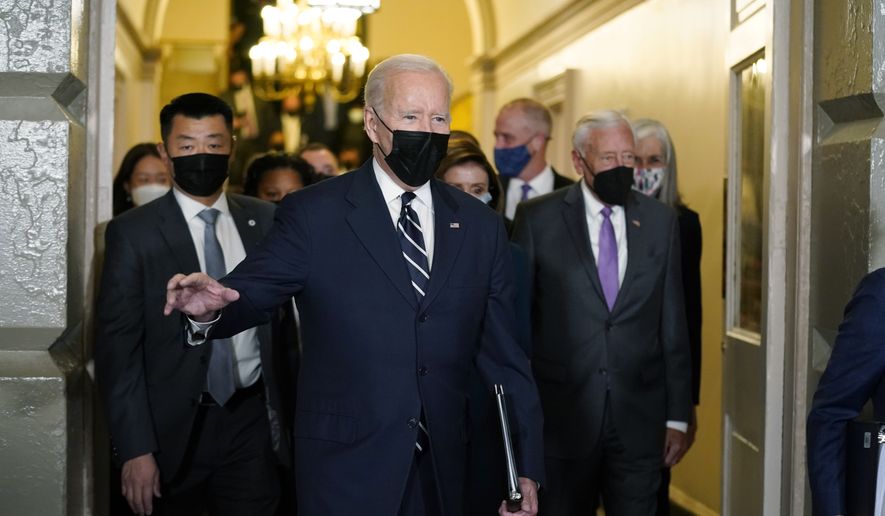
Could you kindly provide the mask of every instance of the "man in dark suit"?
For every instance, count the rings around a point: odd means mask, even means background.
[[[232,150],[232,111],[221,99],[207,94],[196,93],[179,96],[163,109],[160,116],[163,143],[158,148],[175,181],[174,189],[162,198],[132,210],[109,222],[106,237],[106,257],[98,300],[95,354],[98,384],[105,402],[115,458],[122,464],[122,491],[134,512],[150,514],[156,508],[160,514],[201,514],[207,509],[211,515],[273,514],[279,493],[277,461],[291,462],[288,423],[279,417],[281,410],[272,364],[271,329],[266,324],[223,339],[194,346],[187,342],[183,321],[162,316],[166,280],[177,271],[203,271],[221,277],[255,248],[272,225],[274,205],[248,197],[222,194]]]
[[[546,491],[541,502],[544,516],[594,514],[601,493],[607,515],[654,515],[662,464],[674,465],[686,450],[686,430],[691,416],[690,361],[682,289],[677,218],[675,212],[661,203],[631,190],[635,142],[629,122],[617,112],[603,111],[581,118],[573,135],[572,163],[585,179],[579,183],[520,205],[514,225],[514,241],[528,253],[533,292],[533,369],[541,397],[545,417]]]
[[[296,482],[300,516],[351,514],[420,515],[463,514],[466,444],[469,434],[467,380],[475,362],[489,387],[500,382],[509,394],[524,500],[518,515],[536,514],[536,481],[543,482],[540,406],[527,358],[514,338],[513,285],[509,246],[500,217],[476,199],[432,178],[446,149],[450,124],[451,81],[435,62],[419,55],[399,55],[381,62],[369,76],[366,88],[365,128],[374,146],[374,157],[357,170],[322,182],[288,196],[278,210],[275,225],[262,246],[219,284],[203,274],[179,275],[169,280],[166,313],[177,310],[190,315],[194,338],[228,335],[263,320],[270,309],[294,295],[300,314],[302,345],[294,434]]]
[[[858,416],[868,400],[872,399],[875,421],[885,421],[885,351],[885,321],[881,310],[885,303],[885,269],[878,269],[868,275],[861,281],[847,307],[828,364],[817,386],[807,424],[807,445],[808,467],[814,515],[829,516],[846,514],[846,424]]]
[[[572,180],[557,173],[546,161],[547,143],[550,139],[552,127],[552,117],[549,110],[541,103],[529,98],[518,98],[507,103],[500,109],[495,126],[495,164],[501,178],[504,200],[504,214],[507,220],[513,220],[517,205],[521,202],[573,184]]]

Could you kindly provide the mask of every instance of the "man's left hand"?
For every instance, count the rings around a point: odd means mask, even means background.
[[[673,467],[680,461],[689,448],[689,440],[686,433],[671,428],[667,428],[666,433],[664,451],[664,465],[667,467]]]
[[[519,477],[519,482],[520,490],[523,496],[520,510],[516,512],[508,512],[506,506],[506,502],[502,501],[498,514],[501,516],[536,516],[538,511],[537,483],[533,480],[525,477]]]

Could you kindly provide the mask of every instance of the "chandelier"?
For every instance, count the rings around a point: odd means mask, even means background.
[[[357,23],[361,16],[376,11],[380,6],[380,0],[277,0],[275,5],[266,5],[261,12],[264,35],[249,51],[253,74],[252,85],[254,93],[265,100],[278,100],[299,94],[307,105],[313,105],[317,96],[330,92],[337,102],[349,102],[359,94],[369,55],[368,50],[357,35]]]

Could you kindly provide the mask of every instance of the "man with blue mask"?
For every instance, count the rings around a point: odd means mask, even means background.
[[[504,215],[508,220],[512,220],[518,203],[570,185],[573,181],[557,173],[546,161],[546,151],[552,128],[552,117],[548,109],[542,104],[530,98],[518,98],[507,103],[500,109],[495,126],[495,144],[494,155],[495,165],[500,175],[505,198]]]

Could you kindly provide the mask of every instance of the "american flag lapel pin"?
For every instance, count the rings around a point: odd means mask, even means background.
[[[632,224],[636,226],[638,229],[640,226],[640,221],[635,219],[633,219],[632,222]]]
[[[452,229],[459,229],[460,227],[460,223],[456,222],[451,222],[449,226]]]

